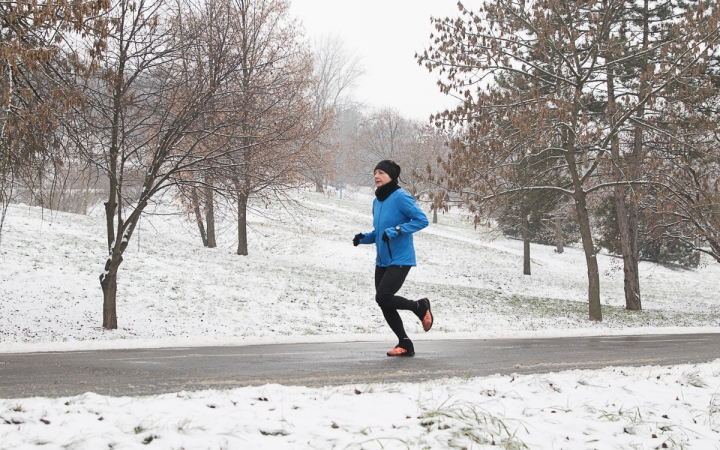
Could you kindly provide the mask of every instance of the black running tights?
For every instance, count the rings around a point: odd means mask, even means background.
[[[395,295],[399,290],[408,274],[411,266],[396,266],[382,267],[376,266],[375,273],[376,300],[382,311],[387,322],[400,341],[408,338],[404,328],[402,320],[397,310],[408,310],[413,311],[417,316],[417,302]]]

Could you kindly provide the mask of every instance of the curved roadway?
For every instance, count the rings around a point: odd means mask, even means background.
[[[18,354],[0,354],[0,398],[21,398],[33,396],[69,396],[89,391],[109,395],[140,395],[215,388],[229,388],[270,383],[313,386],[404,381],[418,381],[448,377],[467,377],[516,373],[539,373],[575,369],[593,369],[607,366],[626,365],[634,366],[708,362],[720,357],[720,334],[583,337],[540,339],[449,340],[416,342],[416,356],[412,358],[389,358],[383,353],[393,345],[387,342],[365,342],[150,349],[109,350]]]

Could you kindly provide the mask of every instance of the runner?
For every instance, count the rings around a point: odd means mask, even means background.
[[[428,220],[412,196],[398,185],[398,179],[401,172],[401,167],[392,160],[384,160],[379,162],[374,170],[375,193],[376,197],[373,202],[373,232],[356,234],[352,241],[355,246],[362,244],[376,244],[376,262],[375,275],[376,301],[380,307],[388,324],[399,340],[398,345],[387,353],[388,356],[414,356],[414,345],[406,333],[398,310],[410,310],[421,320],[424,331],[429,331],[433,324],[433,317],[430,306],[430,301],[426,298],[414,301],[395,295],[401,287],[411,268],[416,265],[416,259],[412,234],[428,226]]]

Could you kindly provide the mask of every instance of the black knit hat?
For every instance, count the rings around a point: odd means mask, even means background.
[[[397,180],[401,172],[400,166],[391,160],[381,160],[376,166],[374,170],[378,170],[379,169],[388,174],[393,181]]]

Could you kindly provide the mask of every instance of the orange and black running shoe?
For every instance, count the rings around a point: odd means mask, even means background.
[[[415,352],[413,350],[409,350],[404,348],[399,345],[398,345],[391,350],[387,352],[387,356],[404,356],[409,357],[414,356]]]
[[[433,327],[434,319],[431,310],[430,302],[428,298],[424,298],[418,301],[422,302],[426,308],[426,311],[424,315],[421,319],[422,326],[425,332],[429,331]]]

